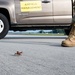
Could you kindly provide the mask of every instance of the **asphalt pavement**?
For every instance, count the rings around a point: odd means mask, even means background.
[[[39,36],[39,37],[20,35],[7,35],[5,38],[0,40],[0,75],[75,75],[75,47],[61,47],[61,42],[67,37],[65,36],[60,36],[62,37],[54,36],[49,36],[47,37],[43,36],[45,37]],[[13,55],[18,51],[23,52],[22,55],[16,56],[18,55]]]

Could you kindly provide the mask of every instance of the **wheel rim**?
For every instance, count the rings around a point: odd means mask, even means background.
[[[2,20],[0,20],[0,34],[2,32],[4,28],[4,24]]]

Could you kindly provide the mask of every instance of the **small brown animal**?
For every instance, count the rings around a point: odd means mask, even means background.
[[[23,52],[18,51],[14,54],[17,55],[21,55]]]

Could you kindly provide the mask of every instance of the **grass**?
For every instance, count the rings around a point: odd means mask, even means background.
[[[40,36],[64,36],[64,33],[58,33],[60,34],[56,33],[39,33],[33,34],[35,33],[28,33],[30,34],[26,34],[24,35],[29,35]]]

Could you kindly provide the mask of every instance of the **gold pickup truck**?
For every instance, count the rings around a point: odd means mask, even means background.
[[[59,28],[67,30],[66,29],[68,30],[71,25],[74,21],[74,0],[0,0],[0,39],[4,38],[8,32],[9,30],[18,31],[28,30],[35,29],[46,29]]]

